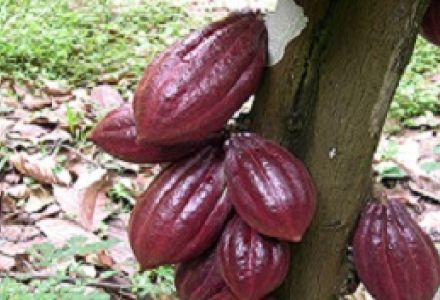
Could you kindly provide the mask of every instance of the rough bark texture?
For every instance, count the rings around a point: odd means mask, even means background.
[[[318,212],[302,243],[293,246],[291,271],[285,283],[278,292],[278,299],[324,300],[335,299],[340,292],[341,282],[346,274],[345,252],[347,243],[361,207],[369,195],[371,163],[389,105],[400,77],[409,58],[426,4],[426,0],[365,0],[361,1],[345,0],[301,0],[296,2],[304,7],[309,20],[309,25],[302,35],[290,44],[282,61],[266,72],[263,84],[258,93],[252,116],[254,129],[264,136],[278,141],[304,160],[314,179],[318,190]]]

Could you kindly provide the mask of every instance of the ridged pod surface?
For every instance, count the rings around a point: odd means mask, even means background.
[[[265,235],[291,241],[299,241],[312,220],[315,211],[316,201],[316,193],[310,176],[303,164],[286,150],[275,143],[264,139],[252,133],[240,133],[232,135],[226,144],[226,150],[225,171],[227,176],[229,197],[240,217],[259,232]]]
[[[136,124],[138,131],[138,142],[161,145],[168,144],[174,144],[203,139],[209,134],[222,128],[235,111],[242,105],[257,88],[265,66],[267,51],[267,30],[261,16],[252,13],[232,14],[223,20],[212,23],[204,28],[194,32],[184,39],[175,43],[156,58],[146,69],[144,74],[137,87],[134,97],[134,107]]]
[[[429,236],[425,234],[398,200],[390,200],[386,204],[378,203],[368,203],[362,213],[354,235],[353,244],[354,261],[359,276],[369,292],[378,300],[431,300],[439,287],[440,281],[440,263],[438,254]]]
[[[90,139],[98,146],[111,155],[124,161],[135,163],[155,163],[171,161],[175,161],[188,155],[196,151],[205,145],[209,143],[212,139],[201,142],[169,146],[139,145],[136,142],[136,130],[132,105],[126,104],[108,113],[96,126],[90,135]]]
[[[255,230],[250,227],[242,220],[237,215],[229,221],[222,235],[217,249],[220,269],[224,279],[234,294],[241,300],[260,300],[267,295],[281,284],[287,274],[290,263],[290,253],[288,243],[275,239],[262,236]]]
[[[218,293],[213,296],[210,300],[241,300],[235,296],[228,287],[226,287],[223,289]]]
[[[180,300],[211,300],[213,296],[219,294],[223,289],[227,288],[226,284],[220,273],[217,262],[216,250],[210,250],[205,254],[190,261],[178,265],[176,270],[175,283],[176,289]]]
[[[220,149],[208,146],[195,155],[174,164],[165,170],[139,198],[132,212],[129,225],[129,239],[135,256],[143,269],[152,268],[164,264],[171,264],[183,262],[196,257],[212,246],[222,231],[225,222],[231,210],[232,206],[225,196],[225,179],[223,167],[223,154]]]
[[[422,22],[422,32],[423,36],[435,45],[440,46],[440,0],[431,0]]]

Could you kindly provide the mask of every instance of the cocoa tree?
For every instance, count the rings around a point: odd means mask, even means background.
[[[310,21],[305,31],[289,45],[281,62],[267,70],[261,86],[258,92],[252,114],[252,127],[260,134],[281,143],[305,162],[315,180],[318,192],[318,207],[316,216],[302,243],[292,245],[293,254],[290,274],[277,293],[278,299],[335,299],[341,292],[343,279],[347,276],[348,266],[345,253],[355,222],[363,203],[367,200],[370,192],[370,173],[373,154],[376,148],[389,105],[400,77],[409,59],[427,1],[421,0],[392,0],[388,1],[370,0],[357,1],[345,0],[298,0],[297,4],[302,5]]]

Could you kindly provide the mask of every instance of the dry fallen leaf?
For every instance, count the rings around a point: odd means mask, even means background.
[[[15,154],[11,157],[10,161],[15,168],[22,174],[31,177],[40,182],[45,183],[50,183],[64,185],[69,185],[72,179],[70,173],[66,170],[62,168],[58,168],[54,156],[47,156],[42,158],[38,155],[29,155],[23,152]]]
[[[13,86],[13,88],[15,92],[18,96],[23,97],[27,94],[29,93],[29,91],[27,87],[18,83],[14,83]]]
[[[2,255],[0,253],[0,271],[8,271],[12,269],[15,265],[15,260],[13,257]]]
[[[438,241],[440,241],[440,211],[430,211],[422,214],[419,224],[424,230],[426,232],[431,236]]]
[[[40,186],[36,188],[31,190],[30,193],[29,197],[24,206],[24,210],[28,213],[34,213],[39,211],[53,202],[53,197],[49,191]]]
[[[16,199],[21,199],[26,198],[28,197],[30,193],[30,189],[25,185],[27,184],[16,184],[6,189],[6,194]]]
[[[409,130],[409,133],[405,133],[400,137],[396,138],[396,142],[398,142],[398,152],[394,159],[397,164],[408,174],[411,180],[408,184],[411,190],[419,194],[437,201],[440,202],[440,170],[436,170],[429,172],[423,168],[423,163],[427,161],[435,161],[434,147],[440,142],[438,138],[436,138],[434,132],[430,131],[421,132],[414,133]]]
[[[37,110],[41,109],[45,107],[48,107],[52,105],[52,103],[51,99],[36,97],[29,94],[27,94],[22,101],[24,107],[30,110]]]
[[[5,119],[1,118],[3,119],[0,119],[0,142],[3,143],[5,137],[7,132],[14,126],[15,122],[11,120]]]
[[[54,194],[55,198],[63,210],[86,229],[90,231],[96,230],[100,222],[109,216],[114,210],[114,206],[108,198],[106,194],[108,187],[109,189],[108,182],[105,177],[106,171],[102,169],[97,169],[88,173],[83,173],[73,187],[69,188],[65,188],[58,186],[54,186]]]
[[[34,222],[39,221],[46,218],[53,216],[57,214],[61,211],[60,207],[57,204],[53,203],[49,205],[40,212],[35,212],[29,215],[29,219]]]
[[[102,85],[96,87],[92,89],[90,99],[95,102],[100,109],[107,110],[118,107],[124,103],[123,99],[117,90],[108,85]]]
[[[78,236],[82,236],[87,238],[89,242],[98,242],[100,239],[94,234],[89,232],[84,229],[79,225],[72,221],[61,219],[54,219],[44,219],[36,222],[36,226],[45,234],[50,242],[57,246],[63,246],[67,241],[73,237]]]
[[[8,138],[13,139],[29,140],[35,143],[37,139],[45,135],[48,131],[40,126],[31,124],[27,124],[20,122],[18,122],[13,126],[8,134],[7,133]]]
[[[108,254],[111,258],[115,264],[113,267],[114,269],[123,271],[130,275],[134,274],[136,270],[136,262],[132,251],[130,245],[128,238],[127,230],[129,217],[129,214],[120,214],[117,219],[113,220],[109,222],[107,230],[107,234],[109,238],[113,238],[121,241],[115,245],[108,250]]]
[[[61,82],[57,81],[48,80],[44,80],[44,91],[49,95],[56,96],[60,96],[69,94],[71,90],[70,89],[68,86]]]
[[[4,193],[1,192],[4,190],[1,183],[0,184],[0,219],[2,215],[3,217],[3,213],[11,213],[16,211],[16,201]]]
[[[56,104],[60,104],[71,101],[76,98],[75,97],[72,93],[72,95],[58,96],[54,96],[52,97],[52,101]]]
[[[68,141],[72,141],[72,136],[66,131],[60,128],[57,128],[55,129],[49,133],[44,135],[40,138],[39,137],[39,142],[53,142]]]
[[[28,248],[33,245],[44,242],[46,239],[42,236],[40,231],[36,227],[32,226],[22,225],[2,225],[0,232],[0,249],[2,253],[12,256],[25,253]]]

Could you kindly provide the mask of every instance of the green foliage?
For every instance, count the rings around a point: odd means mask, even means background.
[[[180,8],[172,6],[169,1],[158,0],[148,1],[148,5],[129,8],[115,14],[109,0],[94,0],[84,1],[85,5],[73,9],[69,7],[69,0],[25,0],[21,1],[11,0],[2,0],[0,4],[0,61],[0,76],[11,76],[16,79],[29,79],[33,80],[52,79],[65,80],[73,85],[83,85],[91,81],[97,81],[100,75],[113,73],[139,75],[147,63],[160,51],[177,37],[187,33],[191,25],[191,21]],[[127,5],[132,1],[126,1]]]
[[[389,117],[400,119],[404,121],[412,117],[422,115],[428,111],[435,113],[439,111],[440,79],[436,82],[429,79],[429,76],[440,73],[440,48],[433,46],[420,37],[416,43],[415,49],[410,62],[401,80],[390,108]]]
[[[432,172],[440,169],[440,162],[434,161],[426,161],[428,162],[423,162],[421,165],[421,167],[425,172],[430,173]]]
[[[108,196],[112,199],[116,201],[123,200],[127,201],[130,205],[130,209],[136,203],[135,199],[130,191],[121,183],[115,183],[112,187],[108,192]]]
[[[401,179],[407,176],[407,174],[395,163],[390,161],[386,161],[380,163],[376,165],[374,165],[374,171],[377,172],[378,176],[382,179]]]
[[[74,258],[78,256],[82,256],[108,249],[119,241],[113,240],[94,242],[90,242],[84,237],[73,237],[67,241],[63,247],[57,247],[50,243],[44,243],[32,246],[28,251],[34,265],[40,268],[46,268],[56,266],[56,273],[48,278],[35,278],[26,274],[0,279],[0,299],[16,300],[39,299],[68,299],[81,300],[92,299],[105,300],[110,299],[109,294],[95,289],[89,290],[88,285],[97,284],[97,280],[86,273],[88,265]],[[148,296],[154,299],[159,299],[161,295],[175,295],[174,280],[174,268],[170,266],[162,266],[156,269],[135,274],[131,279],[131,285],[132,293],[140,297]],[[101,271],[98,280],[103,280],[119,274],[113,270]]]
[[[88,291],[83,287],[75,285],[64,284],[59,276],[54,276],[53,278],[46,280],[31,280],[29,284],[24,284],[15,279],[9,278],[0,279],[0,299],[9,300],[56,300],[60,299],[79,300],[97,299],[98,300],[109,300],[110,296],[104,292],[94,291]]]
[[[47,267],[58,263],[64,259],[70,257],[74,255],[84,255],[98,252],[109,248],[119,242],[115,240],[111,240],[91,243],[87,242],[87,238],[79,236],[78,237],[74,237],[68,240],[66,244],[60,248],[56,248],[53,244],[47,242],[45,243],[35,245],[28,250],[29,254],[35,259],[37,265],[41,267]]]
[[[72,237],[63,247],[56,247],[50,243],[44,243],[35,245],[28,249],[28,253],[34,261],[34,265],[43,268],[59,265],[64,267],[58,267],[56,273],[49,278],[45,279],[34,278],[27,275],[17,276],[14,278],[5,278],[0,281],[0,295],[5,299],[17,300],[32,299],[71,299],[80,300],[93,299],[106,300],[111,298],[107,293],[95,290],[89,290],[85,287],[87,283],[93,282],[93,279],[87,277],[83,270],[85,265],[72,258],[76,255],[83,255],[93,253],[107,249],[114,245],[118,242],[113,240],[98,242],[88,242],[85,237]]]
[[[440,143],[438,146],[437,144],[434,148],[434,152],[433,150],[434,154],[440,155]]]
[[[10,154],[6,146],[0,146],[0,172],[6,167],[10,157]]]
[[[136,294],[142,297],[148,295],[158,300],[160,295],[170,295],[175,293],[174,280],[174,268],[171,266],[161,266],[156,269],[143,272],[135,275],[132,280],[132,291]]]

